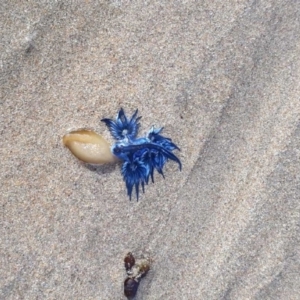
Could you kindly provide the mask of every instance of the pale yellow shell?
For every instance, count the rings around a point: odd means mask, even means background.
[[[109,143],[100,135],[90,130],[83,129],[79,130],[73,131],[67,134],[63,137],[63,141],[64,145],[68,148],[75,157],[82,161],[86,163],[95,164],[100,164],[116,162],[117,158],[111,152]]]

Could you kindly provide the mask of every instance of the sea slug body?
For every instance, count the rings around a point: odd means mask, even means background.
[[[127,118],[123,109],[121,108],[117,115],[116,120],[106,118],[101,120],[105,123],[116,142],[111,148],[113,154],[121,160],[123,161],[121,172],[127,188],[127,194],[131,200],[133,188],[135,188],[137,201],[139,197],[139,187],[141,186],[144,193],[144,184],[148,184],[150,176],[153,183],[154,181],[154,170],[155,170],[164,177],[163,168],[168,160],[174,160],[179,166],[180,171],[182,167],[181,162],[177,156],[171,152],[175,150],[180,150],[177,145],[173,143],[171,139],[161,135],[163,128],[151,128],[145,137],[137,138],[138,130],[140,126],[139,121],[142,117],[137,117],[138,111],[137,109],[130,119]]]
[[[63,138],[63,142],[66,147],[70,150],[72,154],[80,160],[86,163],[93,164],[99,164],[112,163],[117,161],[117,158],[111,153],[110,146],[106,140],[102,136],[91,130],[83,129],[73,131],[67,134]]]

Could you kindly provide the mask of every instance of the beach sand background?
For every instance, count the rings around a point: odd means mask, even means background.
[[[276,0],[256,1],[88,1],[2,1],[0,8],[1,106],[0,125],[1,129],[0,292],[0,299],[123,299],[124,257],[129,250],[138,255],[149,255],[153,261],[150,272],[141,282],[136,299],[300,299],[300,43],[300,2]],[[120,165],[88,167],[76,160],[62,144],[62,136],[72,129],[91,128],[113,141],[101,118],[115,116],[121,106],[130,116],[137,107],[142,118],[140,133],[144,134],[152,125],[165,127],[164,131],[182,150],[178,153],[183,165],[182,173],[174,162],[167,163],[164,179],[156,174],[155,183],[148,186],[138,202],[128,200],[120,172]]]

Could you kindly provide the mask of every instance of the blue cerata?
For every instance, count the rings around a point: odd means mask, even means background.
[[[138,131],[140,126],[139,121],[142,117],[137,117],[138,111],[137,109],[130,119],[127,118],[122,107],[117,115],[116,120],[105,118],[101,120],[105,123],[113,137],[116,141],[111,150],[114,155],[123,161],[121,172],[127,188],[127,194],[131,200],[133,188],[135,187],[137,201],[139,197],[139,187],[141,186],[144,193],[144,184],[148,184],[150,176],[152,181],[154,184],[154,170],[155,170],[164,177],[163,168],[168,160],[172,160],[178,163],[180,171],[182,166],[179,158],[172,152],[175,150],[180,150],[176,144],[170,139],[161,135],[163,128],[151,128],[145,137],[137,137]]]

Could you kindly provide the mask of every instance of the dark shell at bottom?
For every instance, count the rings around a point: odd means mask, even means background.
[[[124,282],[124,292],[125,296],[129,299],[132,299],[136,295],[139,284],[139,282],[131,278],[127,278]]]

